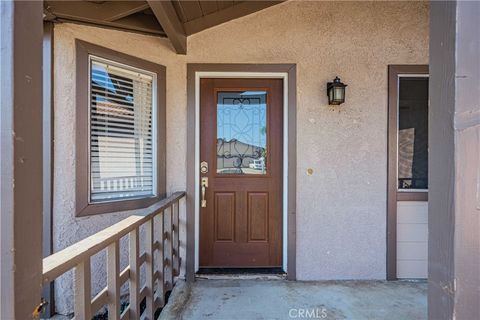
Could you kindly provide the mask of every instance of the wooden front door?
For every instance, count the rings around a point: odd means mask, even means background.
[[[279,79],[201,79],[200,106],[200,175],[202,182],[200,196],[201,200],[200,221],[200,268],[225,268],[280,267],[282,263],[282,192],[283,152],[283,81]]]

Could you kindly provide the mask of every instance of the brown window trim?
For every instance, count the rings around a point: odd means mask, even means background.
[[[419,192],[397,192],[397,198],[396,196],[397,201],[428,201],[428,191],[426,192],[421,191]]]
[[[396,232],[397,214],[397,201],[428,201],[428,192],[397,192],[397,143],[398,115],[397,111],[398,83],[398,76],[404,74],[429,74],[429,65],[389,65],[388,70],[388,158],[387,191],[387,264],[386,268],[387,272],[387,280],[397,280],[397,274],[396,266],[397,260],[397,236]]]
[[[76,39],[75,43],[76,47],[76,217],[82,216],[123,211],[144,208],[149,206],[158,201],[166,195],[166,124],[166,70],[165,66],[160,65]],[[149,71],[157,75],[157,155],[157,196],[139,199],[123,200],[101,203],[90,203],[89,199],[88,168],[88,146],[89,132],[88,128],[89,110],[88,92],[89,84],[89,55],[93,55],[130,66]]]

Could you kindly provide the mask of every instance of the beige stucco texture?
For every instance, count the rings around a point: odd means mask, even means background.
[[[195,156],[186,147],[186,63],[296,63],[297,69],[297,279],[302,280],[335,279],[385,279],[386,265],[387,103],[387,68],[389,64],[428,64],[428,2],[314,2],[290,1],[216,27],[188,37],[188,55],[176,55],[168,40],[135,34],[71,24],[60,24],[55,27],[55,103],[54,248],[59,250],[118,221],[132,212],[114,213],[82,218],[74,218],[75,196],[75,64],[74,38],[80,39],[164,65],[167,69],[167,188],[169,192],[186,189],[186,158]],[[326,83],[338,75],[347,86],[346,102],[340,106],[327,106]],[[56,291],[59,308],[67,299],[59,290],[72,288],[65,280]],[[313,174],[307,175],[307,169],[313,169]]]

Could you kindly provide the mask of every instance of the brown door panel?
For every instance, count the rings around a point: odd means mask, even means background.
[[[206,206],[200,209],[200,267],[246,267],[280,267],[282,263],[282,194],[283,154],[283,81],[279,79],[201,79],[200,161],[208,163],[209,171],[200,175],[209,179],[205,194]]]
[[[214,246],[213,255],[211,263],[208,267],[261,267],[278,267],[279,265],[271,263],[269,254],[264,254],[269,251],[268,243],[258,243],[253,245],[245,243],[236,243],[235,245],[224,243],[216,243]]]

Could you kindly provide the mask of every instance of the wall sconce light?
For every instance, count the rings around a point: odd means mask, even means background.
[[[340,77],[339,79],[337,75],[333,81],[334,82],[328,82],[327,85],[327,93],[329,104],[330,105],[339,105],[345,102],[345,89],[346,85],[340,81]]]

